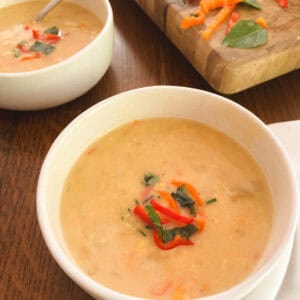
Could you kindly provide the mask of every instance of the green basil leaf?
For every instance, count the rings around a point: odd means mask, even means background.
[[[257,0],[243,0],[242,2],[257,9],[261,9],[261,7],[259,3],[258,4]]]
[[[195,209],[194,204],[195,206],[195,201],[189,196],[187,191],[184,185],[182,185],[177,188],[176,192],[171,194],[174,199],[182,206],[180,207],[186,207],[190,209],[191,214],[195,215]]]
[[[55,47],[52,45],[44,43],[37,41],[35,41],[35,42],[30,48],[31,51],[36,52],[40,52],[46,55],[48,55],[52,53],[54,51]]]
[[[254,21],[250,20],[240,20],[234,25],[228,34],[227,34],[222,43],[225,46],[236,48],[241,48],[243,49],[256,47],[262,45],[266,43],[268,39],[268,35],[266,30]]]
[[[149,217],[156,229],[158,233],[158,234],[162,241],[166,240],[165,239],[165,235],[163,227],[161,223],[161,220],[158,214],[151,205],[146,205],[145,208]]]
[[[44,33],[47,34],[52,34],[59,35],[60,33],[60,31],[58,27],[56,26],[52,26],[54,27],[51,27],[45,30]]]

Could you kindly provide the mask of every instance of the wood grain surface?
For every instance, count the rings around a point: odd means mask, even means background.
[[[91,90],[83,96],[68,104],[52,109],[36,112],[19,112],[0,110],[0,299],[41,299],[45,300],[60,299],[92,299],[71,281],[60,269],[48,251],[42,238],[37,222],[35,201],[37,180],[43,160],[52,142],[69,122],[92,105],[110,96],[129,89],[152,85],[180,85],[212,91],[211,87],[186,59],[132,0],[110,0],[113,7],[116,28],[115,47],[112,65],[102,80]],[[250,110],[267,123],[300,119],[300,72],[296,71],[228,97]]]
[[[211,23],[217,12],[213,11],[207,15],[205,24],[185,30],[180,28],[183,17],[196,12],[199,1],[190,1],[195,4],[184,4],[184,0],[135,0],[138,4],[194,66],[198,71],[217,91],[228,94],[235,93],[281,75],[300,68],[300,4],[299,0],[289,0],[289,8],[283,9],[277,4],[275,0],[258,0],[261,6],[261,10],[251,8],[245,5],[239,5],[235,9],[239,14],[241,20],[247,19],[254,20],[259,17],[263,17],[266,21],[268,34],[268,42],[262,46],[250,49],[235,49],[223,46],[222,45],[226,23],[217,31],[208,42],[201,39],[201,31],[206,28],[207,24]]]

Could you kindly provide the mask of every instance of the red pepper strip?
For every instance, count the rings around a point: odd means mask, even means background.
[[[276,0],[279,5],[283,8],[287,8],[288,6],[288,0]]]
[[[225,32],[225,35],[227,35],[230,31],[234,24],[238,21],[239,15],[239,13],[237,12],[232,12],[231,17],[229,21],[228,25]]]
[[[20,44],[16,46],[18,47],[17,48],[22,52],[27,53],[31,51],[24,45]]]
[[[153,226],[153,224],[147,213],[145,209],[142,205],[138,205],[134,207],[133,212],[143,221],[148,225]]]
[[[186,182],[182,181],[180,181],[172,180],[171,183],[177,187],[184,185],[187,190],[192,198],[193,198],[198,205],[202,206],[204,203],[203,201],[198,194],[196,189],[190,184]]]
[[[33,59],[40,58],[41,56],[41,52],[36,52],[36,53],[30,56],[25,56],[20,59],[21,61],[25,61]]]
[[[160,212],[170,218],[181,222],[187,224],[189,224],[193,222],[194,220],[194,218],[181,215],[166,207],[161,205],[155,200],[151,200],[151,204],[156,211]]]
[[[145,209],[142,205],[138,205],[134,207],[133,212],[143,221],[148,225],[150,226],[154,226]],[[164,218],[161,218],[161,223],[164,224],[168,223],[168,220]]]
[[[46,41],[47,41],[52,44],[54,44],[60,40],[61,38],[61,37],[55,34],[46,34],[46,35],[39,38],[40,39]]]
[[[38,30],[32,29],[33,36],[35,39],[39,39],[40,38],[40,34]]]
[[[179,246],[188,245],[193,245],[194,243],[192,241],[185,238],[179,235],[175,236],[176,237],[172,240],[166,243],[163,243],[158,234],[156,228],[154,231],[154,239],[155,243],[160,249],[165,250],[169,250]]]

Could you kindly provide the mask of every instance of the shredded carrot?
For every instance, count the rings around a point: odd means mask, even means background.
[[[186,182],[182,181],[172,180],[171,183],[172,184],[177,187],[184,185],[187,190],[192,197],[198,205],[202,206],[203,204],[203,200],[202,200],[197,192],[197,190],[190,184]]]
[[[186,16],[182,21],[181,26],[182,29],[187,29],[191,27],[203,24],[205,20],[205,15],[201,9],[199,9],[196,13],[195,15]]]
[[[266,28],[267,28],[267,24],[264,18],[260,17],[255,20],[257,24],[258,23],[261,27]]]
[[[230,5],[234,5],[243,1],[244,0],[202,0],[201,2],[200,0],[200,5],[204,13],[206,14],[210,11],[215,9],[218,8],[224,7]]]
[[[235,5],[230,5],[222,8],[216,16],[213,22],[212,23],[208,25],[207,29],[202,32],[202,38],[205,40],[209,40],[212,35],[227,19],[231,14],[233,10],[235,7]]]
[[[169,207],[177,213],[179,213],[179,209],[177,205],[175,200],[169,192],[163,191],[158,191],[158,194],[168,202]]]

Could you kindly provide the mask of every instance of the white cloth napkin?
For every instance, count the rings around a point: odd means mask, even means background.
[[[275,300],[300,300],[300,221],[299,219],[294,244],[290,260],[286,274],[282,284]],[[269,125],[269,127],[277,137],[278,137],[288,154],[297,176],[299,185],[300,185],[300,121],[292,121],[290,122],[277,123]]]

